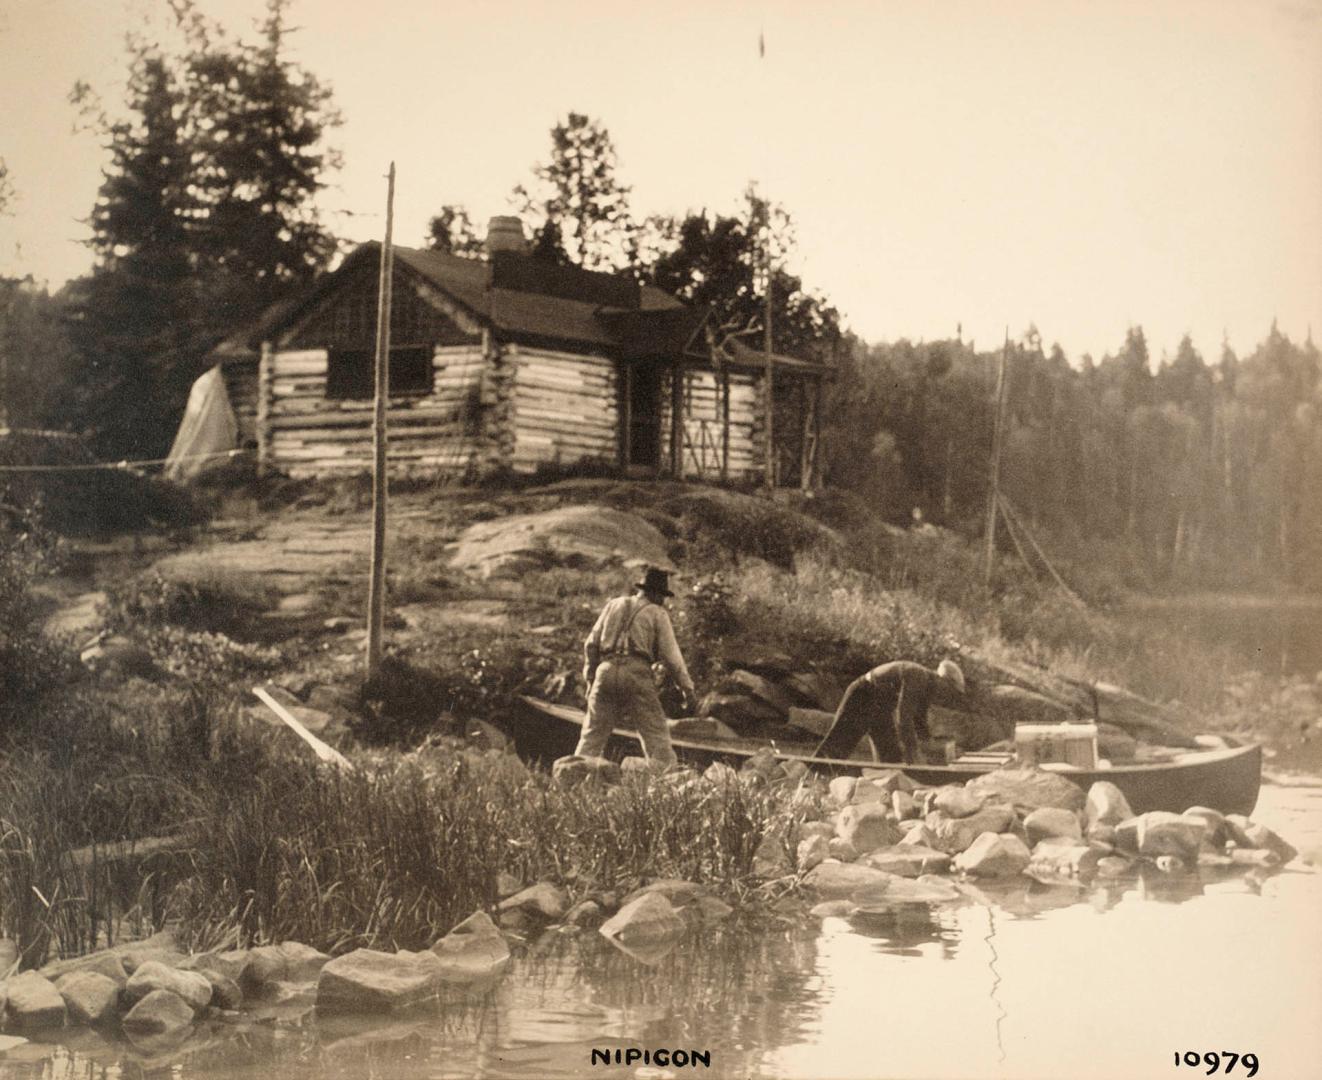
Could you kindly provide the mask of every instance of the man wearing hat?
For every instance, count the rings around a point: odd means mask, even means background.
[[[918,762],[918,737],[930,738],[926,717],[931,704],[953,709],[965,709],[965,684],[962,670],[952,660],[943,660],[935,672],[915,662],[898,661],[880,665],[861,676],[848,686],[837,710],[831,727],[814,752],[817,757],[846,758],[865,734],[871,738],[876,759],[882,762]]]
[[[587,717],[575,754],[584,757],[600,757],[613,730],[618,726],[635,728],[642,737],[646,757],[666,768],[676,762],[667,723],[652,675],[651,664],[662,662],[683,692],[687,711],[694,706],[694,686],[676,641],[671,621],[664,607],[665,598],[672,597],[666,571],[649,567],[633,595],[617,597],[607,602],[585,642],[584,680],[588,686]]]

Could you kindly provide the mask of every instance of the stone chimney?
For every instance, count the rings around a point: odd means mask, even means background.
[[[513,251],[527,255],[529,245],[525,237],[521,219],[516,216],[492,216],[489,220],[485,247],[488,258],[500,251]]]

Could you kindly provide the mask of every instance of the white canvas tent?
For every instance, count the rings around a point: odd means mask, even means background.
[[[220,366],[216,365],[197,379],[191,388],[184,415],[164,467],[164,476],[180,482],[194,476],[223,459],[216,457],[237,447],[238,426],[228,395]]]

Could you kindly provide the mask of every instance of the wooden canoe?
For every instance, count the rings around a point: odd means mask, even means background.
[[[1251,744],[1223,749],[1180,751],[1169,761],[1116,764],[1107,769],[1062,771],[1062,775],[1086,788],[1096,781],[1109,781],[1121,789],[1135,813],[1159,810],[1178,812],[1195,805],[1250,816],[1256,804],[1261,780],[1261,746]],[[966,782],[997,767],[987,762],[958,762],[946,765],[917,765],[878,763],[867,760],[816,758],[805,752],[806,744],[779,745],[745,739],[727,740],[672,737],[672,744],[680,761],[700,769],[719,761],[737,768],[763,746],[771,745],[781,760],[804,762],[812,771],[826,775],[860,775],[864,769],[896,768],[920,784],[933,786]],[[524,708],[509,718],[507,726],[521,757],[546,763],[574,753],[584,717],[582,710],[523,696]],[[642,753],[641,740],[635,731],[617,729],[607,745],[607,755],[617,759]]]

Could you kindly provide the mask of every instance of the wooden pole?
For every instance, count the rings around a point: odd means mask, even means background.
[[[389,363],[392,270],[393,255],[392,243],[395,166],[392,162],[389,168],[385,238],[381,249],[375,361],[375,387],[373,433],[374,454],[373,465],[373,527],[368,608],[367,671],[369,680],[378,676],[382,660],[385,599],[385,560],[387,481],[387,408],[389,396]]]
[[[998,368],[995,399],[995,406],[988,506],[985,532],[986,536],[984,582],[990,584],[994,567],[996,523],[998,509],[999,487],[999,475],[1003,436],[1003,410],[1009,342],[1007,326],[1005,340]]]
[[[765,323],[764,332],[766,411],[765,426],[766,448],[766,485],[769,492],[774,492],[776,467],[774,433],[774,368],[772,356],[773,344],[773,326],[771,232],[770,208],[768,202],[763,208],[765,220],[764,258],[766,275],[765,294]]]

